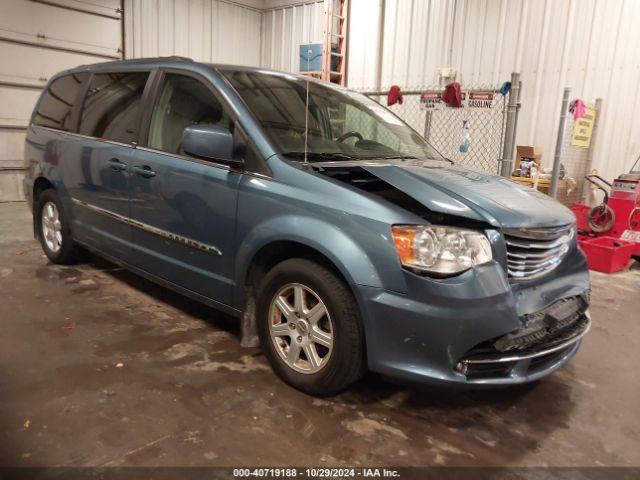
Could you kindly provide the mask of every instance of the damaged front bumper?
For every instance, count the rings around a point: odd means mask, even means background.
[[[583,336],[590,330],[591,324],[590,314],[586,310],[575,320],[573,324],[562,329],[559,335],[550,339],[545,337],[530,347],[504,352],[497,351],[480,353],[476,352],[462,359],[456,364],[455,369],[473,382],[482,383],[486,379],[504,378],[543,371],[575,352]]]
[[[474,268],[455,278],[435,280],[406,272],[408,293],[404,294],[368,287],[358,287],[359,300],[363,308],[369,369],[379,373],[408,381],[433,384],[490,385],[504,385],[531,382],[543,377],[564,365],[576,352],[591,323],[588,311],[589,281],[584,256],[574,248],[565,262],[544,278],[525,286],[513,286],[509,282],[503,268],[497,263]]]

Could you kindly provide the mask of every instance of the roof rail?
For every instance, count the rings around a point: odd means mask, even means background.
[[[172,56],[156,57],[152,57],[132,58],[120,60],[115,60],[106,62],[102,62],[91,64],[81,64],[74,68],[86,68],[101,64],[120,63],[134,63],[138,62],[142,63],[147,62],[158,62],[170,60],[175,60],[193,62],[195,61],[192,58],[183,56],[174,55]]]
[[[115,60],[121,62],[127,62],[131,61],[132,62],[136,61],[141,62],[150,62],[154,61],[173,60],[189,61],[191,62],[195,61],[192,58],[184,56],[174,55],[170,55],[172,56],[154,57],[132,58],[120,60]]]

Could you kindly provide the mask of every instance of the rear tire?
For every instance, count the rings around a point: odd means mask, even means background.
[[[279,264],[269,271],[259,286],[257,297],[258,332],[263,350],[276,374],[288,384],[311,395],[326,396],[337,394],[359,379],[365,371],[364,336],[358,307],[352,293],[341,279],[328,269],[314,262],[304,259],[289,259]]]
[[[37,236],[45,254],[53,263],[60,264],[68,264],[73,263],[79,259],[79,249],[73,240],[71,233],[69,221],[58,195],[54,189],[46,189],[39,197],[34,208],[34,216]]]

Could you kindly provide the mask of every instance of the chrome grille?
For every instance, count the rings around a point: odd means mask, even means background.
[[[552,228],[507,229],[503,231],[506,244],[507,256],[507,270],[510,278],[516,280],[529,280],[544,275],[558,266],[569,249],[570,243],[575,233],[574,224]]]

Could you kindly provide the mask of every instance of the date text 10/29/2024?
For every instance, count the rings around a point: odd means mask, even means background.
[[[233,478],[306,478],[329,479],[366,478],[399,478],[400,474],[397,470],[384,468],[238,468],[233,470]]]

